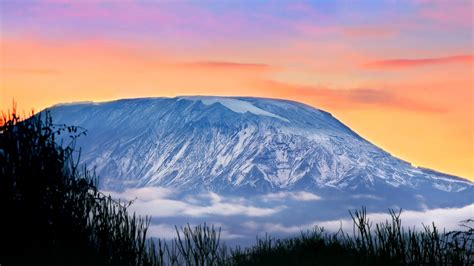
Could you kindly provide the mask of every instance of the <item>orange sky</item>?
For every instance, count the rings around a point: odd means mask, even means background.
[[[472,16],[472,4],[467,0],[464,9],[450,6],[460,19],[451,17],[438,10],[447,7],[427,4],[422,1],[413,1],[413,10],[403,10],[403,16],[388,12],[392,19],[386,22],[383,17],[375,17],[365,22],[359,18],[369,7],[350,14],[348,21],[343,21],[347,7],[343,5],[336,7],[314,6],[267,7],[255,10],[260,16],[250,16],[246,7],[230,11],[226,17],[202,7],[174,6],[159,9],[192,14],[206,14],[206,20],[202,16],[183,21],[169,16],[158,22],[172,30],[168,32],[159,27],[160,36],[152,38],[149,31],[135,33],[134,28],[143,29],[145,24],[137,23],[139,16],[146,24],[157,17],[158,11],[147,17],[148,8],[133,7],[130,17],[120,17],[120,21],[126,21],[123,28],[103,23],[116,19],[115,12],[103,13],[104,6],[81,6],[68,13],[69,8],[59,9],[55,0],[51,4],[23,11],[33,17],[33,21],[4,17],[1,25],[0,90],[0,110],[7,110],[15,98],[20,110],[39,110],[57,103],[92,100],[100,101],[134,97],[193,95],[229,95],[283,98],[297,100],[328,111],[362,136],[396,156],[417,165],[468,178],[474,181],[474,57],[472,35],[473,25],[468,21]],[[281,13],[292,11],[310,16],[308,20],[285,20]],[[95,19],[96,27],[70,19]],[[249,23],[247,19],[254,19],[255,27],[240,28]],[[51,20],[51,13],[65,24]],[[7,12],[10,6],[4,5],[0,12]],[[465,15],[465,8],[471,8],[471,12]],[[373,9],[386,10],[378,5]],[[315,22],[316,14],[322,18]]]

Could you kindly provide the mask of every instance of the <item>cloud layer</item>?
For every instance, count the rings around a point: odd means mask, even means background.
[[[134,201],[130,209],[140,215],[150,215],[154,217],[170,217],[181,216],[196,217],[219,216],[237,216],[260,217],[271,216],[283,210],[285,206],[281,205],[270,208],[256,207],[242,197],[224,197],[212,192],[206,192],[195,195],[186,195],[183,200],[177,199],[180,195],[178,191],[172,189],[159,187],[144,187],[146,188],[128,189],[122,192],[116,192],[106,191],[105,194],[109,194],[114,198],[130,201]]]
[[[188,224],[192,226],[204,223],[211,224],[217,228],[221,228],[221,238],[229,241],[239,241],[243,244],[251,244],[257,235],[264,236],[266,232],[271,235],[293,235],[310,230],[317,226],[321,227],[330,232],[336,232],[342,227],[345,232],[352,232],[353,224],[349,214],[345,211],[340,213],[337,219],[317,219],[317,217],[324,217],[330,213],[332,208],[350,208],[343,204],[335,204],[330,200],[306,191],[282,192],[269,193],[252,197],[226,196],[212,192],[205,192],[194,194],[184,194],[175,189],[159,187],[132,188],[121,192],[104,192],[115,198],[124,201],[134,201],[128,209],[140,215],[152,216],[152,222],[149,228],[149,236],[171,239],[177,235],[175,225],[179,228]],[[474,203],[460,208],[428,209],[421,211],[408,210],[401,212],[402,226],[423,230],[423,225],[430,225],[434,222],[438,229],[454,230],[461,229],[460,222],[467,219],[474,218]],[[381,223],[391,219],[387,212],[373,212],[366,215],[372,223]],[[351,197],[355,200],[366,199],[367,205],[372,201],[378,201],[382,199],[376,196],[358,194]],[[418,203],[423,204],[423,198],[420,194]],[[333,206],[325,209],[326,205]]]
[[[474,55],[454,55],[456,56],[451,56],[435,58],[406,59],[398,59],[382,60],[369,63],[367,66],[372,68],[393,69],[403,68],[416,67],[430,65],[439,65],[444,64],[459,63],[470,64],[474,63]]]
[[[290,199],[298,201],[314,201],[319,200],[322,198],[321,197],[312,193],[303,191],[298,191],[300,192],[283,192],[269,193],[262,196],[263,201],[281,201],[285,200]]]
[[[417,230],[423,230],[423,225],[431,225],[434,223],[438,229],[449,231],[454,230],[462,230],[466,229],[461,226],[461,222],[465,220],[474,218],[474,204],[473,204],[460,208],[433,209],[422,211],[403,211],[401,215],[402,225],[408,228],[413,228]],[[336,232],[341,228],[346,232],[351,232],[353,227],[353,223],[352,219],[346,218],[344,219],[315,221],[307,224],[291,225],[279,223],[248,224],[248,223],[243,224],[244,226],[251,227],[255,230],[260,230],[267,232],[293,234],[310,230],[316,226],[321,227],[331,232]],[[378,223],[383,223],[392,219],[388,213],[368,213],[367,217],[373,224]]]

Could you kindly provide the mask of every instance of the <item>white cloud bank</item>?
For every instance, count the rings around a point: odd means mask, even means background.
[[[130,210],[140,215],[146,215],[156,217],[168,217],[183,216],[198,217],[215,215],[218,216],[224,216],[241,215],[251,217],[263,217],[272,215],[283,210],[286,206],[277,206],[273,208],[265,208],[253,206],[243,198],[235,197],[224,197],[212,192],[205,193],[194,196],[187,196],[183,200],[173,199],[172,196],[176,195],[176,191],[168,188],[151,187],[128,189],[122,192],[105,192],[105,194],[110,194],[113,198],[125,200],[134,200],[134,203],[130,206]]]
[[[168,239],[168,240],[176,238],[177,234],[176,227],[169,224],[162,223],[158,224],[153,224],[149,226],[147,233],[147,237],[152,237]],[[225,240],[235,239],[247,237],[243,235],[231,233],[225,225],[218,223],[212,223],[217,232],[221,228],[220,235],[220,239]],[[193,228],[197,225],[191,224],[190,223],[191,228]],[[177,230],[181,232],[181,228],[179,225]]]
[[[467,219],[474,219],[474,203],[461,208],[444,208],[421,211],[403,211],[400,217],[403,226],[418,229],[423,229],[423,225],[430,225],[434,222],[437,228],[441,230],[445,229],[448,231],[462,229],[460,222]],[[259,225],[253,222],[248,222],[241,225],[245,227],[270,233],[283,233],[292,234],[297,233],[311,229],[316,226],[323,227],[328,231],[334,232],[338,230],[342,227],[347,233],[352,231],[353,222],[351,218],[346,219],[323,221],[316,221],[311,223],[299,225],[285,225],[277,223],[266,223]],[[380,223],[392,219],[388,213],[370,213],[366,215],[372,223]]]
[[[268,222],[267,218],[273,218],[287,211],[292,211],[282,203],[288,200],[305,202],[322,200],[319,196],[309,192],[283,192],[271,193],[256,197],[252,199],[241,197],[224,196],[211,192],[207,192],[195,195],[183,195],[174,189],[159,187],[140,188],[128,189],[122,192],[104,192],[110,194],[113,198],[127,201],[134,200],[129,210],[143,216],[147,215],[155,218],[166,217],[182,217],[178,221],[185,221],[189,218],[198,218],[203,217],[212,219],[209,223],[222,228],[222,239],[233,239],[245,237],[252,238],[261,233],[271,233],[295,234],[309,230],[316,226],[323,227],[328,231],[336,232],[341,227],[347,232],[352,232],[353,223],[349,216],[334,220],[299,221],[301,224]],[[462,228],[459,223],[464,220],[474,217],[474,203],[461,208],[428,209],[421,211],[413,211],[407,210],[402,212],[401,217],[403,226],[422,230],[424,225],[430,225],[434,222],[438,229],[454,230]],[[173,224],[155,223],[149,226],[149,236],[171,238],[177,235]],[[372,223],[380,223],[390,219],[389,213],[370,213],[366,215]],[[234,216],[245,216],[247,221],[236,224],[229,228],[227,222]],[[255,204],[274,202],[270,208],[267,203],[263,208]],[[245,235],[241,235],[240,229],[245,230]],[[226,224],[219,224],[224,220]]]
[[[267,202],[270,201],[279,201],[287,199],[292,199],[298,201],[310,201],[321,200],[321,197],[312,193],[303,191],[298,191],[300,192],[283,192],[269,193],[262,196],[262,200]]]

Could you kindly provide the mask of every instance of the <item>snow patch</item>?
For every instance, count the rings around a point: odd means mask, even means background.
[[[239,113],[244,113],[249,112],[258,115],[266,116],[276,118],[286,122],[290,122],[289,120],[277,115],[259,108],[255,106],[251,103],[246,101],[236,99],[221,97],[212,97],[199,96],[195,97],[183,97],[180,99],[196,100],[200,100],[203,104],[207,105],[211,105],[215,103],[219,103],[234,112]]]

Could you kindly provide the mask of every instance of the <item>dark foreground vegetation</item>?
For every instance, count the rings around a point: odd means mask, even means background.
[[[15,114],[0,117],[0,265],[7,265],[408,265],[472,265],[474,261],[473,247],[474,233],[471,220],[465,220],[465,231],[439,232],[435,226],[424,226],[420,232],[401,227],[400,213],[391,211],[392,221],[373,225],[368,220],[364,209],[351,213],[354,221],[354,231],[350,234],[344,232],[328,233],[318,227],[297,237],[282,239],[266,238],[258,239],[255,246],[248,248],[227,248],[220,240],[220,230],[206,225],[177,229],[177,238],[169,241],[147,239],[147,229],[150,221],[148,217],[137,217],[126,212],[130,203],[118,202],[100,193],[97,188],[97,179],[85,169],[78,169],[79,154],[74,149],[74,140],[85,132],[79,128],[53,124],[50,117],[34,117],[22,122]],[[65,143],[58,144],[60,135]]]

